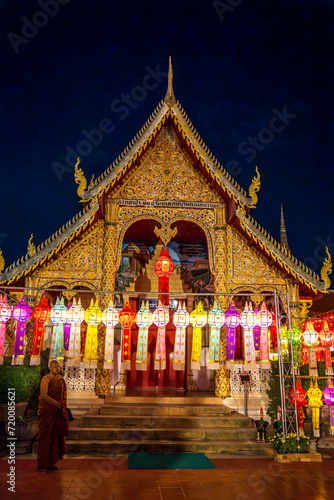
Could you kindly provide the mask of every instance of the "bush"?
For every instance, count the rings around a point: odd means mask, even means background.
[[[269,382],[269,389],[266,391],[269,398],[269,403],[267,413],[274,421],[276,419],[277,415],[278,406],[281,406],[280,386],[279,369],[278,361],[271,361],[271,372]]]
[[[15,403],[28,402],[31,396],[35,391],[39,384],[40,380],[40,366],[12,366],[8,364],[0,365],[0,404],[4,404],[8,403],[8,388],[15,388]]]

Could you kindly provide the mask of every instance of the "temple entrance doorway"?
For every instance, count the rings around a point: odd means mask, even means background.
[[[173,239],[167,244],[169,255],[174,264],[174,270],[169,279],[169,302],[170,320],[166,327],[165,343],[166,347],[166,370],[154,370],[154,362],[157,334],[157,326],[153,325],[149,328],[148,337],[147,360],[147,371],[136,370],[136,358],[139,328],[135,324],[131,330],[131,370],[127,374],[127,389],[185,390],[186,386],[187,360],[186,354],[184,370],[173,370],[173,357],[176,329],[173,323],[173,318],[179,298],[185,300],[192,311],[193,296],[186,294],[213,292],[213,281],[209,266],[207,242],[203,230],[195,223],[182,220],[171,225],[173,230],[176,226],[177,232]],[[134,312],[138,312],[142,300],[149,300],[149,308],[152,313],[157,308],[159,292],[158,278],[154,270],[155,263],[164,245],[153,230],[161,224],[152,220],[140,220],[131,225],[126,232],[123,239],[120,263],[116,278],[116,289],[129,298],[130,305]]]

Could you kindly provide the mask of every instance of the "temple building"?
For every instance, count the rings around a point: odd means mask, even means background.
[[[204,391],[221,398],[227,406],[240,409],[243,393],[238,376],[241,371],[252,371],[254,384],[249,390],[256,408],[266,405],[266,392],[270,361],[277,352],[277,333],[274,327],[289,321],[298,326],[313,302],[322,297],[329,287],[330,256],[325,260],[320,277],[291,255],[281,213],[281,242],[277,242],[255,220],[251,214],[258,201],[260,174],[257,168],[247,193],[231,176],[208,149],[174,95],[172,67],[170,62],[167,93],[143,127],[116,160],[97,178],[88,183],[79,159],[75,167],[75,180],[83,209],[46,241],[36,248],[31,238],[27,255],[4,270],[3,258],[0,276],[1,287],[11,305],[20,304],[23,294],[31,310],[39,304],[46,311],[39,331],[30,318],[25,327],[24,353],[16,352],[14,319],[7,323],[6,352],[14,358],[30,357],[36,365],[41,350],[50,346],[50,356],[63,361],[69,390],[80,393],[95,391],[96,395],[107,397],[114,391],[122,393],[128,389],[140,389],[184,391]]]

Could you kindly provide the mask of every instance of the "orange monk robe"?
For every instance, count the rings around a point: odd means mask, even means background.
[[[38,468],[46,468],[54,466],[54,464],[62,458],[66,451],[65,437],[54,432],[54,427],[56,416],[60,410],[57,407],[46,402],[39,396],[38,421],[38,427],[39,433],[37,439],[37,452]],[[66,384],[62,376],[58,374],[52,379],[50,381],[48,389],[48,395],[56,401],[61,401],[66,400]]]

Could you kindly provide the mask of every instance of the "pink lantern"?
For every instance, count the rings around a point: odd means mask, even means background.
[[[254,347],[256,355],[259,357],[260,351],[260,328],[257,321],[258,315],[258,309],[256,304],[254,311],[254,314],[256,318],[256,321],[253,329],[254,343]]]
[[[246,301],[244,310],[241,314],[240,319],[240,324],[243,328],[244,332],[244,352],[245,370],[255,370],[256,366],[255,363],[256,359],[255,356],[254,341],[253,330],[256,323],[256,316],[252,309],[252,303]]]
[[[332,346],[333,342],[333,332],[329,329],[328,322],[324,320],[322,329],[319,333],[320,344],[324,351],[325,357],[325,359],[326,375],[331,376],[333,375],[333,370],[331,356],[331,352],[330,347]]]
[[[240,324],[240,313],[236,310],[234,301],[232,301],[229,308],[225,313],[225,324],[227,327],[227,343],[226,364],[226,368],[233,369],[234,365],[234,360],[236,344],[236,329]]]
[[[185,301],[183,302],[180,300],[176,311],[173,317],[173,323],[176,328],[175,340],[173,356],[173,369],[177,371],[185,371],[186,335],[186,328],[189,324],[190,320],[190,316],[185,306]]]
[[[263,301],[260,311],[257,316],[259,325],[261,330],[260,339],[260,369],[270,369],[269,354],[268,328],[271,326],[273,319],[272,315],[267,309],[265,302]]]
[[[334,435],[334,392],[333,381],[329,379],[327,382],[327,385],[322,392],[323,395],[324,403],[329,406],[330,418],[330,431],[331,435]]]
[[[24,294],[18,304],[14,306],[12,313],[12,317],[16,320],[16,329],[14,347],[12,361],[12,365],[22,365],[24,357],[25,334],[26,324],[31,316],[31,308],[27,305]]]
[[[165,330],[170,318],[169,314],[169,310],[168,306],[161,304],[163,303],[159,300],[157,309],[153,312],[153,322],[158,328],[156,347],[154,362],[154,370],[162,370],[166,369],[166,349]]]
[[[7,297],[5,294],[4,296],[0,295],[0,364],[3,364],[4,353],[5,337],[6,325],[11,316],[11,308],[7,301]]]

